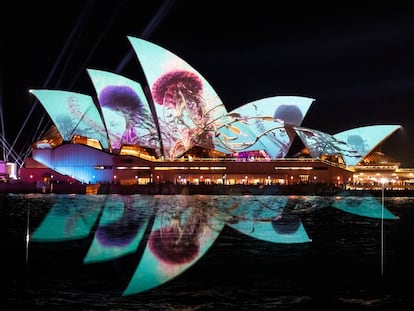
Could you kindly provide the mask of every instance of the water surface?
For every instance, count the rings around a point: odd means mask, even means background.
[[[343,307],[354,310],[400,309],[414,305],[411,283],[414,275],[412,238],[414,234],[414,198],[406,197],[385,198],[384,207],[399,219],[383,219],[350,213],[334,207],[336,198],[285,196],[182,196],[57,195],[43,194],[10,195],[0,195],[0,213],[3,262],[2,269],[3,293],[2,304],[4,309],[109,310],[243,310],[259,309],[307,310],[311,307]],[[152,241],[159,241],[161,234],[175,232],[177,222],[182,224],[179,228],[186,246],[180,252],[170,253],[164,248],[157,247],[155,242],[145,258],[150,234],[158,230]],[[159,285],[142,289],[142,283],[149,284],[144,271],[156,271]],[[65,215],[77,216],[53,226],[46,222],[51,215],[60,222]],[[308,241],[292,242],[292,235],[301,238],[308,237]],[[277,236],[279,242],[267,241]]]

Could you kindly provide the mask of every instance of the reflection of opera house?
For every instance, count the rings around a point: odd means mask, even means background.
[[[117,74],[95,69],[87,69],[96,93],[96,97],[62,90],[31,90],[33,94],[44,107],[54,124],[43,139],[33,144],[32,156],[18,172],[23,182],[43,182],[55,184],[71,182],[84,184],[117,185],[137,189],[142,185],[213,185],[223,188],[228,185],[294,185],[301,184],[352,185],[377,184],[381,178],[387,178],[390,183],[402,185],[410,176],[398,167],[399,163],[383,162],[378,149],[382,142],[401,127],[397,125],[374,125],[351,129],[333,135],[300,126],[314,99],[297,96],[278,96],[261,99],[228,111],[208,82],[195,70],[183,60],[161,47],[141,39],[128,37],[145,74],[148,87]]]

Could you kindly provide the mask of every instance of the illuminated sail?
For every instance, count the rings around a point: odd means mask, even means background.
[[[102,119],[98,110],[93,101],[92,97],[85,95],[73,92],[58,90],[31,90],[30,92],[35,95],[46,110],[62,137],[66,141],[70,141],[74,135],[78,135],[89,138],[98,140],[104,149],[108,149],[108,144],[106,132]]]
[[[132,37],[128,37],[145,73],[150,89],[159,123],[165,158],[173,159],[179,157],[186,151],[195,146],[199,146],[209,149],[213,149],[214,128],[213,123],[216,119],[226,114],[226,110],[218,95],[205,78],[186,62],[164,48],[144,40]]]
[[[233,110],[224,117],[219,119],[216,123],[217,132],[221,135],[216,135],[215,140],[215,146],[217,150],[224,152],[235,152],[257,150],[264,150],[270,158],[281,158],[285,157],[294,139],[295,132],[291,126],[300,126],[308,110],[314,99],[296,96],[276,96],[258,100],[244,105]]]
[[[295,127],[296,132],[304,144],[309,150],[310,154],[313,158],[319,158],[323,155],[345,155],[352,156],[355,152],[352,151],[350,147],[347,143],[343,141],[338,139],[332,135],[317,130],[306,128],[300,127]]]
[[[355,156],[351,154],[344,154],[343,156],[345,163],[349,166],[355,166],[369,153],[377,146],[391,135],[396,131],[402,127],[399,125],[372,125],[370,126],[360,127],[351,129],[335,134],[334,137],[339,140],[346,142],[354,152]]]
[[[136,145],[144,147],[148,147],[159,151],[160,147],[159,138],[151,111],[141,86],[139,83],[114,73],[98,70],[88,69],[88,73],[94,85],[108,132],[112,149],[120,149],[123,144]]]

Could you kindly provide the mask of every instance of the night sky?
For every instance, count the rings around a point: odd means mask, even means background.
[[[414,10],[377,4],[370,6],[345,6],[348,2],[334,2],[330,5],[287,1],[223,1],[214,0],[204,1],[179,0],[173,1],[72,1],[36,1],[7,3],[7,7],[2,10],[0,46],[1,50],[1,99],[6,137],[10,145],[17,139],[15,148],[17,152],[35,139],[37,125],[47,116],[42,107],[28,91],[31,88],[40,89],[45,88],[67,90],[95,96],[93,86],[86,72],[87,68],[116,72],[138,82],[144,82],[138,61],[134,53],[128,62],[127,55],[133,51],[126,36],[133,36],[146,39],[167,49],[186,61],[210,82],[229,110],[258,99],[280,95],[294,95],[310,97],[315,99],[302,125],[332,134],[356,127],[378,124],[399,124],[404,128],[396,132],[382,145],[382,151],[401,163],[401,167],[414,167]]]

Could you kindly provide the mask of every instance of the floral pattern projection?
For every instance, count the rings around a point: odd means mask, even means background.
[[[323,154],[346,154],[350,157],[359,157],[361,156],[351,149],[349,145],[345,142],[337,139],[333,136],[324,132],[316,130],[305,128],[295,127],[295,130],[301,140],[308,149],[311,156],[316,158],[320,158]]]
[[[303,128],[295,128],[298,135],[309,150],[312,157],[319,158],[324,154],[341,154],[346,165],[355,165],[357,164],[386,137],[390,135],[400,128],[402,126],[396,125],[373,125],[360,128],[357,128],[349,130],[332,135],[320,131]]]
[[[155,150],[160,156],[160,146],[158,132],[147,100],[140,84],[124,77],[116,74],[104,71],[88,69],[88,73],[92,81],[98,96],[98,99],[106,125],[112,149],[119,150],[123,144],[134,145],[151,148]]]
[[[71,141],[74,135],[95,139],[100,142],[102,148],[108,149],[108,142],[105,127],[99,112],[93,101],[91,96],[81,94],[73,92],[58,90],[31,90],[30,92],[39,100],[48,113],[62,137],[63,141]]]
[[[308,110],[314,99],[304,97],[292,96],[275,96],[251,102],[232,111],[218,120],[216,123],[215,148],[226,153],[239,153],[239,156],[248,155],[248,151],[253,151],[262,150],[266,153],[266,157],[275,158],[282,158],[286,156],[296,134],[292,126],[300,126]]]
[[[159,121],[164,153],[167,158],[173,159],[179,157],[193,146],[199,146],[220,151],[226,154],[253,151],[263,151],[271,158],[285,157],[296,133],[291,127],[300,125],[314,99],[295,96],[280,96],[263,99],[249,103],[228,113],[216,93],[204,78],[184,61],[172,53],[156,45],[138,38],[128,37],[131,43],[146,75],[151,91]]]
[[[39,90],[32,91],[45,107],[62,136],[63,140],[70,141],[74,134],[98,140],[104,149],[110,148],[116,151],[124,144],[146,147],[155,150],[158,158],[177,159],[194,146],[212,149],[244,159],[258,153],[267,158],[281,158],[286,157],[295,136],[298,135],[308,149],[312,157],[319,158],[325,154],[340,154],[346,165],[355,165],[383,139],[385,135],[390,135],[401,127],[397,125],[375,125],[353,129],[333,135],[302,127],[301,123],[314,99],[297,96],[275,96],[254,101],[228,112],[212,87],[200,74],[184,61],[172,53],[154,44],[138,38],[128,37],[137,55],[147,79],[153,102],[148,102],[140,84],[117,74],[97,70],[87,69],[95,88],[104,121],[90,96],[65,91]]]
[[[369,126],[361,127],[343,131],[332,136],[341,141],[345,141],[354,152],[363,156],[357,157],[353,157],[346,154],[343,156],[346,164],[352,166],[356,165],[372,150],[387,137],[391,135],[402,127],[399,125],[373,125]]]
[[[232,216],[232,221],[228,221],[227,224],[234,229],[248,236],[261,240],[274,243],[288,244],[297,243],[305,243],[311,241],[303,225],[299,215],[300,211],[303,211],[304,207],[319,208],[329,206],[330,201],[328,198],[312,202],[293,196],[274,196],[252,197],[248,199],[242,196],[217,197],[216,202],[221,210]]]
[[[172,53],[154,44],[138,38],[128,37],[140,62],[147,79],[155,105],[155,110],[158,118],[165,159],[175,159],[181,157],[185,152],[195,146],[199,146],[213,150],[214,126],[215,121],[227,113],[225,107],[212,87],[200,74],[184,61]]]

